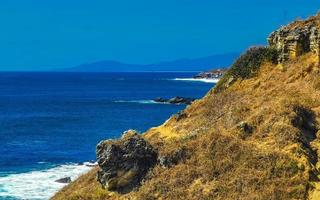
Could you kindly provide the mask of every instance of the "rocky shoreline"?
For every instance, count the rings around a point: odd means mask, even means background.
[[[195,79],[218,79],[222,77],[227,70],[226,68],[223,68],[219,69],[213,70],[202,72],[201,72],[193,77]]]
[[[159,103],[164,103],[180,105],[183,104],[189,105],[194,101],[197,99],[193,98],[186,97],[177,96],[169,99],[168,99],[160,97],[159,97],[153,100],[156,102]]]

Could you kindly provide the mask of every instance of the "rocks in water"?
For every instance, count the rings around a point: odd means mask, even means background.
[[[228,69],[218,69],[209,71],[203,72],[201,72],[192,78],[197,79],[218,79],[222,77],[223,75],[227,70]]]
[[[186,149],[182,148],[181,148],[177,150],[176,151],[169,155],[163,156],[159,156],[159,162],[160,166],[165,167],[163,168],[168,168],[173,166],[177,164],[181,161],[182,161],[187,157],[187,153]]]
[[[174,97],[170,99],[160,98],[158,98],[154,99],[155,102],[162,103],[176,104],[180,105],[181,104],[191,105],[190,104],[197,99],[193,98],[190,98],[177,96],[178,97]]]
[[[67,177],[63,178],[55,180],[55,182],[62,183],[70,183],[71,181],[71,177]]]
[[[180,96],[176,97],[169,99],[169,100],[168,102],[172,104],[185,104],[189,105],[190,104],[196,99],[192,98],[178,97]]]
[[[125,193],[130,191],[139,185],[146,175],[150,168],[152,168],[157,162],[157,153],[151,145],[145,140],[136,132],[132,130],[128,130],[130,131],[125,132],[121,139],[117,141],[112,140],[108,140],[100,142],[97,146],[96,155],[97,153],[97,159],[100,170],[97,175],[98,180],[102,185],[105,188],[111,191],[116,191],[120,193]]]
[[[153,100],[156,102],[161,103],[168,103],[168,99],[167,99],[160,97]]]

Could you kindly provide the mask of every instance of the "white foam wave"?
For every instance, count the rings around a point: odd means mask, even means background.
[[[114,102],[117,103],[131,103],[146,104],[169,104],[165,102],[157,102],[153,100],[118,100]]]
[[[46,200],[50,198],[66,184],[62,183],[54,182],[58,179],[69,177],[74,180],[81,175],[89,171],[92,167],[85,165],[69,164],[71,165],[63,165],[46,170],[40,171],[34,171],[23,173],[15,174],[11,174],[0,178],[0,199],[13,198],[17,199],[40,200]]]
[[[201,78],[203,79],[188,78],[176,78],[172,80],[181,81],[195,81],[199,82],[212,83],[216,83],[220,80],[218,79],[209,79]]]

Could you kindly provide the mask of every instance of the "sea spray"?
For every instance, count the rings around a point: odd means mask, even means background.
[[[67,177],[70,177],[72,181],[81,175],[89,171],[92,167],[88,165],[88,162],[83,164],[70,164],[62,165],[52,168],[46,170],[25,172],[26,173],[11,174],[4,176],[0,177],[0,199],[12,198],[23,199],[31,199],[44,200],[48,199],[52,196],[59,190],[67,184],[55,182],[56,180]]]

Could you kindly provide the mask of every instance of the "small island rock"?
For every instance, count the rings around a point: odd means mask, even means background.
[[[154,101],[160,103],[176,104],[180,105],[181,104],[191,105],[190,104],[197,99],[193,98],[183,97],[178,96],[176,97],[175,97],[168,99],[162,98],[158,98],[154,99]]]

